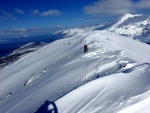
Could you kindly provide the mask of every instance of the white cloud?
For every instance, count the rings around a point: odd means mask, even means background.
[[[89,22],[98,22],[103,20],[100,19],[89,19],[85,21]]]
[[[72,20],[76,21],[84,21],[84,19],[80,18],[76,18]]]
[[[18,28],[20,29],[15,29],[12,31],[19,32],[26,32],[28,30],[24,28]]]
[[[65,27],[61,25],[57,25],[56,28],[64,29]]]
[[[33,15],[38,15],[43,17],[54,16],[59,16],[63,13],[57,10],[52,10],[40,12],[37,10],[35,10],[33,11],[32,12]]]
[[[131,0],[101,0],[97,2],[96,1],[93,5],[85,6],[84,8],[84,12],[85,14],[98,15],[121,15],[127,13],[134,12],[134,9],[132,8],[133,4]]]
[[[61,14],[61,12],[57,10],[48,10],[50,11],[46,11],[42,13],[42,16],[46,17],[49,16],[60,16]]]
[[[100,0],[96,2],[91,5],[85,6],[83,9],[85,14],[94,15],[102,16],[115,15],[113,16],[118,15],[122,15],[126,13],[132,13],[140,11],[138,10],[141,9],[139,10],[146,9],[150,9],[150,0],[140,0],[132,2],[134,1],[132,0]]]
[[[14,16],[13,15],[5,11],[0,9],[0,18],[1,22],[3,20],[16,20],[18,18]]]
[[[18,28],[11,30],[4,30],[0,31],[0,38],[16,37],[29,36],[37,35],[44,34],[49,34],[58,30],[61,30],[65,28],[65,27],[58,25],[60,26],[52,27],[38,28]]]
[[[23,13],[25,12],[20,9],[16,9],[18,8],[15,9],[17,13],[21,14],[25,14]]]
[[[140,9],[146,9],[150,8],[150,0],[141,0],[135,3],[135,7],[139,8]]]
[[[37,10],[33,10],[35,11],[32,11],[33,15],[39,15],[41,13]]]
[[[72,20],[76,21],[80,21],[91,22],[96,22],[101,21],[103,20],[95,18],[91,19],[84,19],[80,18],[76,18]]]

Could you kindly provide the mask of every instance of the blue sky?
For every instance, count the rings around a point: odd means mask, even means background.
[[[86,19],[94,18],[89,16],[90,15],[85,15],[83,11],[83,7],[86,6],[86,5],[94,2],[94,0],[1,0],[0,3],[0,17],[1,15],[0,21],[1,27],[0,25],[0,30],[6,29],[25,28],[43,27],[47,27],[68,26],[76,26],[85,24],[87,23],[81,20]],[[5,16],[3,13],[4,11],[6,14]]]
[[[148,14],[150,11],[150,0],[0,0],[0,34],[5,33],[8,31],[16,32],[21,31],[29,31],[40,30],[44,29],[44,30],[69,27],[75,27],[88,25],[97,24],[104,24],[126,13],[137,13]]]

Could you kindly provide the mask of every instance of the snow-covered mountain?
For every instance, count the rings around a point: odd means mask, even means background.
[[[54,35],[60,35],[58,34],[64,35],[64,37],[76,36],[76,37],[80,35],[78,34],[82,34],[85,30],[86,29],[75,28],[71,28],[73,29],[64,30],[60,30],[54,33]]]
[[[139,40],[143,42],[150,43],[150,16],[146,16],[141,14],[135,15],[130,14],[126,14],[120,18],[115,22],[111,23],[109,27],[108,25],[106,29],[109,31],[117,33],[115,34],[120,34],[124,36],[128,36],[127,37]]]
[[[90,31],[95,30],[101,27],[103,27],[103,25],[94,25],[92,26],[85,27],[79,28],[74,28],[66,30],[60,30],[53,33],[53,35],[59,35],[60,34],[65,36],[63,37],[76,36],[74,35],[79,36],[79,34],[81,34],[85,32],[86,31]]]
[[[150,56],[149,52],[150,50],[150,46],[144,43],[128,38],[121,36],[109,31],[105,30],[99,30],[72,29],[66,31],[66,38],[61,39],[48,44],[41,48],[22,57],[18,60],[4,68],[0,70],[0,113],[34,113],[35,111],[39,111],[40,106],[44,106],[45,109],[51,110],[53,106],[48,104],[44,104],[45,100],[54,101],[59,113],[124,113],[128,112],[143,113],[149,113],[150,109],[148,106],[150,105],[149,101],[150,95]],[[89,49],[88,53],[83,53],[83,48],[84,44],[87,44]]]
[[[62,30],[55,33],[56,34],[67,34],[67,36],[72,35],[73,33],[77,35],[80,30],[80,33],[86,30],[86,31],[93,30],[107,30],[111,32],[113,32],[120,35],[125,36],[129,38],[133,38],[133,39],[141,41],[145,43],[150,44],[150,17],[149,15],[135,14],[137,15],[130,14],[126,14],[122,16],[113,22],[110,23],[105,25],[99,25],[95,26],[85,27],[81,29],[77,28],[66,30]]]
[[[42,42],[32,42],[28,43],[22,46],[15,50],[10,54],[6,56],[0,58],[0,69],[13,62],[17,60],[21,57],[28,54],[29,53],[37,50],[42,47],[46,45],[46,43]]]

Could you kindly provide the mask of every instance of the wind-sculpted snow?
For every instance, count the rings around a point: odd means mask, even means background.
[[[131,110],[122,110],[126,112],[119,112],[120,113],[127,113],[127,112],[132,113],[132,111],[137,111],[133,113],[148,113],[149,109],[148,105],[150,105],[150,103],[145,99],[149,98],[150,90],[149,92],[150,86],[150,78],[149,76],[150,72],[145,71],[143,73],[142,69],[144,70],[144,67],[141,68],[136,70],[134,70],[130,73],[126,74],[122,73],[115,74],[105,77],[98,79],[87,84],[77,89],[66,95],[62,98],[56,101],[56,103],[60,113],[116,113],[121,109],[128,106],[134,105]],[[142,104],[141,100],[145,101],[147,102]],[[138,106],[133,104],[139,103]],[[139,107],[143,109],[145,110],[143,111],[142,111]],[[145,106],[143,105],[146,104]]]
[[[51,101],[55,101],[59,113],[94,113],[98,112],[107,113],[111,113],[116,112],[124,108],[132,105],[142,100],[148,96],[148,92],[150,87],[149,80],[150,71],[149,60],[150,56],[149,52],[150,48],[147,44],[137,41],[106,31],[101,31],[81,30],[76,29],[69,32],[68,38],[61,39],[47,45],[38,50],[27,55],[10,65],[0,71],[0,113],[32,113],[36,111],[47,100]],[[83,49],[84,43],[88,45],[89,50],[87,53],[83,53]]]

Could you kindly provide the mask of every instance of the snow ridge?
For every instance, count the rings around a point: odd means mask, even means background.
[[[121,36],[109,31],[105,30],[77,29],[72,29],[70,30],[64,31],[67,35],[62,39],[53,42],[25,56],[4,68],[0,72],[1,73],[0,80],[0,112],[5,113],[33,113],[47,100],[55,102],[59,113],[115,113],[119,112],[132,111],[135,107],[133,106],[140,106],[142,102],[142,108],[140,109],[136,109],[136,113],[148,112],[150,109],[146,107],[150,105],[145,99],[149,100],[150,88],[150,60],[149,62],[150,55],[148,51],[150,51],[150,46],[144,43],[128,38]],[[83,49],[84,43],[88,45],[89,50],[87,53],[83,53]],[[127,18],[131,18],[131,15],[127,15]],[[51,109],[50,107],[47,108]]]
[[[40,42],[39,43],[35,42],[32,42],[28,43],[22,46],[15,50],[10,54],[6,56],[0,58],[0,69],[1,69],[14,62],[18,60],[22,57],[32,52],[37,50],[42,47],[46,45],[46,43]]]

